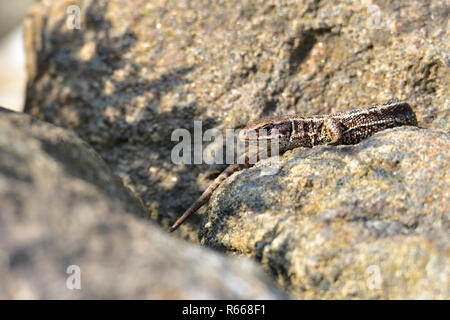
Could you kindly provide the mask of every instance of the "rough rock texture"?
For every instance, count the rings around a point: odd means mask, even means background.
[[[39,1],[30,14],[25,24],[29,79],[26,111],[42,119],[73,129],[94,147],[121,178],[143,201],[152,216],[165,226],[173,222],[199,195],[225,166],[172,164],[170,154],[175,143],[170,138],[173,130],[179,128],[192,130],[194,118],[203,120],[203,128],[237,128],[262,115],[296,113],[314,114],[350,110],[354,104],[365,105],[384,101],[394,96],[408,101],[414,108],[421,126],[448,130],[450,121],[449,80],[448,2],[444,0],[425,2],[421,0],[389,1],[265,1],[230,0],[226,1],[118,1],[83,1],[80,30],[72,30],[67,27],[65,9],[76,1],[53,1]],[[200,220],[194,215],[177,233],[196,240]]]
[[[208,218],[202,231],[204,244],[225,250],[253,256],[285,286],[300,298],[372,298],[395,299],[450,298],[449,264],[450,260],[450,225],[449,221],[450,187],[450,136],[442,132],[412,127],[400,127],[381,132],[355,146],[301,148],[288,152],[280,159],[278,173],[271,175],[261,175],[268,161],[261,161],[254,167],[234,175],[217,190],[210,202]]]
[[[261,270],[251,262],[227,257],[171,238],[155,224],[146,219],[137,217],[144,212],[136,199],[126,193],[119,180],[112,177],[106,165],[92,149],[71,132],[34,119],[27,115],[12,113],[0,108],[0,299],[56,299],[91,298],[214,299],[269,299],[285,297],[273,288]],[[66,286],[66,281],[72,274],[65,273],[71,265],[79,265],[81,273],[81,290],[69,290]]]
[[[448,215],[449,199],[448,136],[444,133],[450,130],[448,2],[441,0],[426,2],[420,0],[390,1],[241,1],[127,1],[83,1],[80,30],[70,30],[66,23],[67,1],[38,1],[25,24],[29,80],[27,94],[26,111],[42,119],[73,129],[94,147],[111,167],[142,201],[152,217],[166,227],[192,203],[224,166],[174,164],[171,160],[173,130],[180,128],[192,129],[194,119],[203,120],[203,128],[239,128],[254,118],[266,115],[296,113],[315,114],[350,110],[355,104],[364,105],[381,102],[393,97],[408,101],[416,112],[421,129],[401,128],[383,132],[359,145],[350,147],[323,147],[291,151],[281,159],[282,169],[274,176],[257,177],[263,162],[255,168],[236,175],[216,195],[211,203],[206,224],[199,235],[200,218],[193,217],[176,233],[228,251],[253,255],[287,287],[300,297],[367,298],[448,298]]]

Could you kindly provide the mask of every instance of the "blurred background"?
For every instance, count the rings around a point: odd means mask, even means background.
[[[24,0],[16,1],[0,0],[0,106],[22,112],[25,98],[26,77],[25,68],[25,57],[23,43],[23,33],[22,22],[34,0]]]

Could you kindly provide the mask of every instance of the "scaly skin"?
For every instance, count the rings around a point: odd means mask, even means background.
[[[364,109],[357,109],[349,112],[326,115],[300,116],[295,115],[289,116],[264,118],[250,123],[239,133],[239,138],[244,141],[259,140],[257,141],[278,139],[279,154],[297,147],[311,147],[324,144],[339,145],[355,144],[379,131],[386,129],[404,125],[417,125],[416,115],[407,103],[396,100],[391,100],[383,104],[374,105]],[[189,216],[195,212],[209,200],[213,193],[223,181],[234,173],[254,165],[250,159],[260,159],[260,155],[256,153],[256,158],[251,158],[247,152],[244,156],[244,161],[228,166],[174,224],[170,229],[170,233],[177,229]]]

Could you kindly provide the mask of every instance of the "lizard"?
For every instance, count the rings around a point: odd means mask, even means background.
[[[311,148],[317,145],[349,145],[357,143],[379,131],[390,128],[405,125],[417,126],[416,115],[408,103],[396,99],[392,99],[387,102],[353,110],[354,111],[323,115],[316,115],[308,116],[296,115],[262,118],[248,123],[238,134],[239,139],[245,141],[278,139],[279,146],[278,151],[280,155],[289,150],[299,147],[307,147]],[[209,186],[203,193],[184,213],[172,226],[168,231],[173,232],[192,214],[205,204],[222,182],[234,173],[250,167],[254,165],[248,152],[243,155],[244,159],[228,166]]]

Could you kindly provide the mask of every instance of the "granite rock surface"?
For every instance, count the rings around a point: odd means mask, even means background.
[[[35,119],[27,115],[10,112],[0,108],[0,299],[276,299],[285,297],[255,263],[243,258],[235,259],[170,237],[158,225],[143,217],[145,211],[139,202],[112,173],[96,152],[72,132]]]

